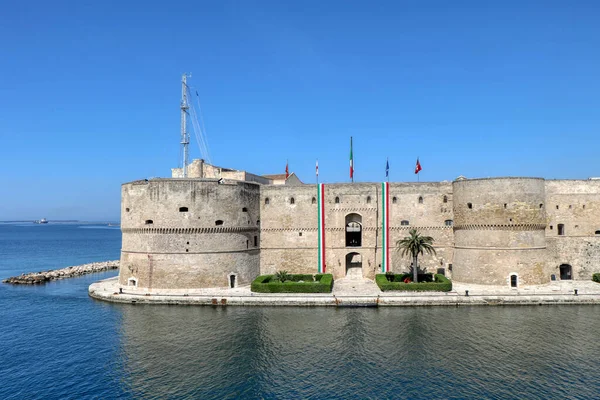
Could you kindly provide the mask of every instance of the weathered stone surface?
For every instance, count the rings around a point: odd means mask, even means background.
[[[119,260],[113,260],[115,261],[98,262],[63,268],[62,269],[31,273],[5,279],[3,282],[13,284],[41,284],[53,280],[62,279],[84,275],[86,274],[100,272],[119,268]]]
[[[120,279],[121,284],[151,291],[166,289],[191,289],[247,285],[258,275],[284,270],[294,273],[316,273],[318,260],[317,185],[272,185],[252,174],[215,167],[198,161],[190,168],[190,178],[137,181],[122,185],[121,225],[123,234]],[[433,238],[436,254],[419,257],[419,266],[429,272],[441,270],[449,277],[462,282],[510,287],[511,276],[515,276],[519,287],[548,283],[553,279],[560,280],[560,265],[567,265],[571,275],[564,279],[589,280],[593,272],[600,272],[600,180],[551,180],[518,177],[508,178],[458,179],[453,182],[389,183],[390,270],[394,272],[407,272],[412,261],[394,250],[396,242],[406,236],[411,228]],[[325,258],[327,269],[337,279],[345,277],[349,267],[361,269],[359,276],[372,280],[381,269],[382,260],[383,208],[381,183],[334,183],[324,185],[325,237]],[[346,227],[349,222],[360,223],[362,244],[357,246],[346,243]]]

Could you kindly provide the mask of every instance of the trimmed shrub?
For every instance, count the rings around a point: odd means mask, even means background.
[[[594,273],[592,277],[592,280],[595,282],[600,283],[600,273]]]
[[[412,278],[411,274],[396,274],[393,281],[389,281],[385,274],[376,274],[376,283],[382,291],[439,291],[446,292],[452,290],[452,282],[443,275],[438,274],[431,276],[433,274],[423,274],[423,280],[427,279],[424,275],[429,275],[430,282],[404,283],[405,278]],[[419,279],[421,279],[421,275],[419,275]]]
[[[318,274],[315,276],[308,274],[291,274],[290,280],[283,283],[275,279],[273,275],[260,275],[251,283],[251,291],[261,293],[330,293],[333,286],[333,276],[330,274]]]

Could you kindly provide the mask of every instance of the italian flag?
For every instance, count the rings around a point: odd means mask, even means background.
[[[383,182],[382,185],[382,252],[382,273],[390,271],[389,240],[389,182]]]
[[[324,188],[324,184],[317,184],[318,218],[318,273],[326,273],[325,250],[325,225]]]

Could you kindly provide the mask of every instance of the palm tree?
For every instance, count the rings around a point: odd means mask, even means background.
[[[423,255],[425,251],[429,254],[436,254],[435,250],[432,245],[434,239],[429,236],[423,236],[415,229],[411,229],[408,236],[396,242],[397,251],[401,251],[401,257],[410,254],[413,258],[413,280],[416,284],[418,280],[418,273],[417,260],[419,254]]]

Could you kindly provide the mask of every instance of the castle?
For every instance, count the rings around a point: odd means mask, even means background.
[[[201,160],[193,160],[184,179],[182,169],[173,169],[172,177],[130,182],[122,185],[121,222],[123,236],[119,284],[149,291],[161,289],[186,289],[248,285],[256,276],[286,270],[291,273],[330,273],[337,279],[350,276],[374,279],[376,274],[387,271],[402,272],[409,270],[411,260],[394,250],[396,241],[405,237],[411,228],[433,237],[436,255],[420,257],[420,266],[430,272],[442,273],[459,282],[517,287],[547,283],[553,280],[591,280],[592,273],[600,271],[600,180],[549,180],[523,177],[468,179],[461,177],[452,182],[303,184],[296,176],[260,176],[241,171],[216,167]]]

